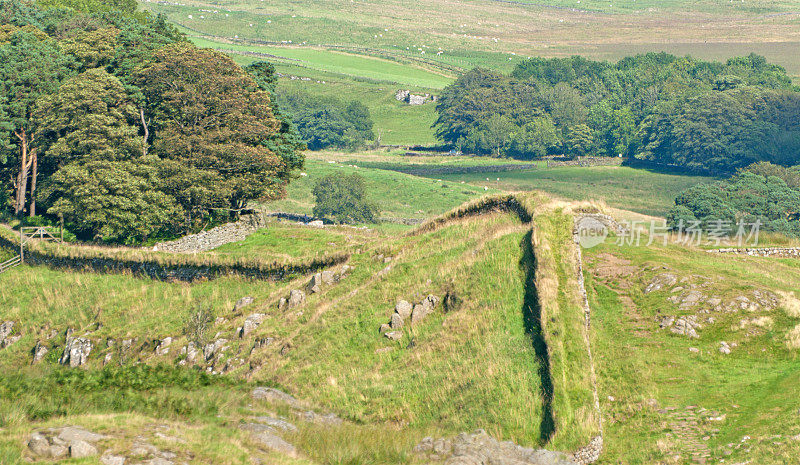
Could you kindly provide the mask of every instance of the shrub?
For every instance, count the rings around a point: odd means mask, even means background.
[[[199,348],[201,348],[209,342],[209,331],[211,324],[214,320],[214,316],[210,309],[206,308],[202,308],[190,316],[186,322],[184,331],[189,341],[194,343]]]
[[[316,184],[313,190],[316,202],[313,212],[315,216],[331,218],[339,222],[346,223],[373,222],[378,213],[377,206],[367,201],[364,180],[361,176],[355,174],[342,176],[336,175],[328,175],[320,179]]]

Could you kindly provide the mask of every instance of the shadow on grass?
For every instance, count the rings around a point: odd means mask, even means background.
[[[532,245],[532,230],[524,236],[520,245],[522,250],[522,256],[519,263],[520,267],[525,274],[525,292],[522,311],[525,330],[529,336],[534,349],[538,365],[538,374],[540,378],[541,393],[543,400],[543,407],[540,425],[540,434],[539,441],[542,446],[547,444],[555,432],[555,421],[553,411],[553,383],[551,374],[548,347],[542,330],[541,317],[541,308],[536,287],[535,273],[536,267],[536,259]]]

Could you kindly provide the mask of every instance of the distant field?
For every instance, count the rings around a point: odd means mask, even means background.
[[[421,219],[440,214],[476,197],[489,193],[496,193],[495,189],[485,190],[481,187],[473,185],[438,181],[385,170],[363,168],[347,163],[329,163],[320,159],[318,154],[307,160],[305,171],[308,176],[302,176],[289,184],[287,199],[266,204],[268,209],[275,211],[311,214],[314,204],[312,191],[315,181],[328,174],[349,174],[356,173],[362,175],[365,180],[369,199],[378,205],[381,217],[398,218],[416,218]]]
[[[571,200],[603,200],[610,206],[654,216],[664,216],[674,204],[674,199],[678,193],[695,184],[713,181],[709,177],[666,174],[626,167],[561,167],[554,168],[491,174],[469,174],[440,176],[446,180],[457,182],[464,181],[468,183],[504,190],[542,190],[551,194]]]
[[[398,88],[435,93],[460,73],[479,65],[506,73],[524,58],[581,55],[596,59],[615,60],[632,54],[661,51],[719,61],[755,52],[786,68],[790,75],[800,80],[800,6],[793,1],[666,0],[613,1],[587,0],[420,0],[412,6],[401,0],[366,0],[344,3],[337,0],[278,2],[271,0],[229,0],[211,5],[204,0],[187,0],[181,4],[145,1],[143,7],[168,15],[169,19],[182,27],[198,45],[229,51],[242,63],[258,59],[272,60],[287,74],[327,81],[323,86],[309,81],[287,81],[280,87],[361,99],[370,109],[385,144],[430,144],[436,142],[430,126],[435,118],[433,106],[407,107],[391,99]]]
[[[381,207],[381,217],[423,218],[444,212],[468,200],[491,192],[540,190],[568,200],[601,200],[613,207],[653,216],[664,216],[674,204],[674,198],[682,191],[696,184],[714,181],[711,177],[667,174],[626,167],[570,167],[548,168],[540,161],[538,169],[500,172],[481,172],[458,174],[442,174],[438,168],[471,168],[524,163],[518,161],[488,157],[416,156],[403,156],[401,151],[377,151],[359,152],[309,152],[306,167],[307,175],[290,183],[286,199],[268,204],[270,210],[310,214],[314,203],[312,191],[315,180],[327,174],[340,173],[358,173],[366,179],[369,197]],[[394,171],[403,168],[430,168],[432,173],[413,176]]]

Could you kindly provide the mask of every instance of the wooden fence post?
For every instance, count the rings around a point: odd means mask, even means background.
[[[24,246],[23,237],[24,237],[23,228],[21,224],[20,227],[20,260],[21,264],[24,264]]]

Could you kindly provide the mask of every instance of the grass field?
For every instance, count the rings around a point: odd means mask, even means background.
[[[359,167],[357,154],[336,154],[329,159],[326,152],[311,153],[307,159],[305,170],[308,176],[303,176],[289,184],[286,199],[267,204],[266,208],[272,211],[311,214],[314,206],[313,187],[315,182],[323,176],[333,174],[360,174],[365,180],[369,200],[377,204],[381,217],[403,219],[422,219],[442,213],[466,201],[485,194],[498,192],[494,189],[484,189],[475,185],[439,181],[390,171]],[[337,157],[346,161],[332,163]]]
[[[270,0],[240,0],[209,4],[201,0],[189,0],[184,3],[144,2],[143,7],[165,14],[182,28],[196,44],[230,52],[242,63],[262,58],[278,63],[279,69],[289,75],[307,77],[313,81],[282,81],[280,89],[301,89],[325,95],[355,96],[369,106],[384,144],[433,144],[435,140],[430,126],[435,119],[433,105],[409,107],[392,100],[395,92],[402,88],[435,94],[463,71],[479,66],[507,72],[523,59],[532,56],[559,57],[574,55],[614,61],[633,54],[660,51],[718,61],[755,52],[786,68],[795,79],[800,77],[798,10],[794,1],[740,1],[708,0],[693,3],[685,0],[608,2],[596,0],[501,1],[489,0],[468,0],[461,2],[422,0],[411,6],[401,0],[366,0],[343,5],[337,0],[281,2]]]
[[[318,2],[303,0],[286,4],[261,1],[241,0],[212,7],[197,1],[183,5],[144,3],[146,7],[168,14],[171,19],[198,33],[281,44],[349,47],[362,53],[389,54],[399,60],[420,60],[463,68],[479,65],[500,69],[525,56],[561,54],[567,46],[570,52],[602,57],[604,47],[631,47],[627,54],[642,51],[659,51],[674,44],[686,44],[684,50],[694,55],[725,58],[733,54],[748,54],[750,43],[770,59],[790,68],[792,75],[800,75],[800,65],[794,58],[791,43],[798,43],[796,3],[789,1],[732,2],[721,0],[690,2],[684,0],[623,2],[584,1],[570,0],[503,2],[484,0],[451,3],[438,0],[422,0],[412,10],[401,0],[380,1],[370,0],[344,6],[333,0]]]
[[[708,177],[665,174],[645,170],[626,167],[560,167],[492,174],[441,175],[442,179],[454,182],[464,181],[471,184],[482,185],[501,190],[541,190],[569,200],[602,200],[614,207],[654,216],[663,216],[674,204],[674,199],[680,192],[693,185],[714,180]]]
[[[496,165],[519,164],[524,162],[489,157],[403,156],[403,152],[370,151],[349,153],[324,151],[308,153],[307,175],[289,184],[287,199],[267,205],[272,210],[310,214],[313,204],[312,188],[315,181],[320,176],[334,172],[356,172],[366,177],[369,193],[381,208],[384,217],[420,218],[438,214],[467,200],[488,192],[540,190],[568,200],[601,200],[613,207],[653,216],[664,216],[674,204],[675,197],[685,189],[699,183],[712,182],[715,178],[668,174],[626,167],[569,167],[547,168],[543,162],[537,162],[539,168],[531,170],[453,174],[443,174],[438,170],[426,175],[424,169],[487,167]],[[421,177],[394,172],[407,168],[417,168]]]

